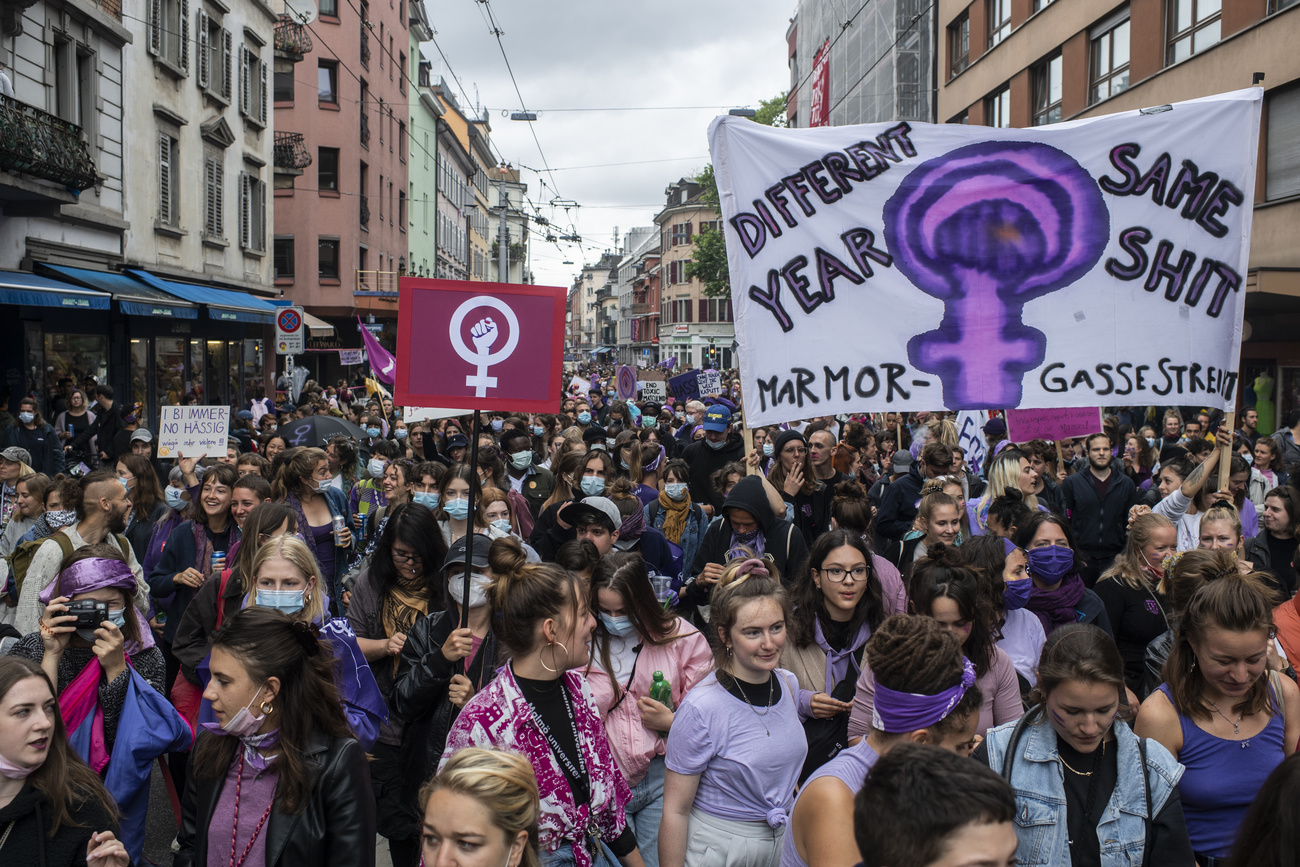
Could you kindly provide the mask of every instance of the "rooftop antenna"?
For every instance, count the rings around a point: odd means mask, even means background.
[[[615,225],[612,232],[613,240],[613,248],[615,253],[621,252],[620,243],[619,227]]]

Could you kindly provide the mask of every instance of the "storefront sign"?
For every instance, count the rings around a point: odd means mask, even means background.
[[[158,446],[158,457],[165,458],[176,456],[197,457],[204,455],[225,455],[229,436],[230,407],[226,406],[163,406],[161,412]]]

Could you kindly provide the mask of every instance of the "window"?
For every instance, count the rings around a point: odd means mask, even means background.
[[[1266,154],[1266,200],[1273,200],[1300,195],[1300,87],[1292,87],[1268,95]]]
[[[267,98],[267,83],[268,73],[267,64],[262,60],[257,52],[241,44],[240,49],[240,100],[239,107],[240,113],[250,120],[264,126],[266,122]]]
[[[318,189],[322,191],[328,190],[337,192],[339,188],[339,149],[322,147],[318,151]]]
[[[969,64],[970,32],[970,23],[968,14],[964,13],[959,19],[948,27],[949,58],[950,66],[949,76],[955,76],[966,69]]]
[[[1270,0],[1268,10],[1269,14],[1276,12],[1289,7],[1300,1],[1300,0]]]
[[[399,159],[403,162],[407,162],[406,149],[406,125],[405,121],[398,121],[398,133],[397,138]]]
[[[149,0],[149,33],[148,52],[183,74],[188,74],[189,66],[190,24],[189,0]]]
[[[1093,104],[1126,90],[1129,85],[1129,47],[1130,25],[1127,9],[1121,12],[1122,20],[1105,22],[1101,28],[1094,30],[1091,40],[1089,104]]]
[[[215,239],[224,239],[224,166],[222,156],[218,153],[209,153],[204,156],[204,223],[203,236]]]
[[[668,283],[671,285],[688,284],[690,280],[687,276],[686,271],[686,267],[690,260],[676,260],[668,263]]]
[[[986,0],[986,12],[988,25],[987,44],[990,49],[997,45],[1011,34],[1011,10],[1012,0]]]
[[[240,246],[248,252],[265,253],[266,217],[266,184],[256,174],[245,172],[240,174]]]
[[[179,227],[179,190],[181,185],[178,158],[179,144],[177,139],[165,133],[160,133],[158,138],[159,168],[159,191],[157,220],[159,224],[172,227]]]
[[[321,15],[338,18],[338,4],[337,0],[320,0],[318,8]]]
[[[384,196],[385,186],[384,177],[381,173],[378,178],[378,195],[377,199],[378,209],[378,218],[381,223],[384,218]]]
[[[672,246],[691,244],[691,222],[672,224]]]
[[[1004,87],[985,99],[985,125],[1003,128],[1010,127],[1010,92],[1009,87]]]
[[[699,303],[699,322],[733,322],[731,303],[729,298],[700,298]]]
[[[407,224],[407,195],[405,191],[398,191],[398,197],[397,220],[399,230],[405,233]]]
[[[319,61],[318,72],[318,101],[325,103],[337,104],[338,100],[337,83],[337,63],[333,61]]]
[[[233,48],[233,34],[201,9],[198,14],[197,83],[200,88],[228,102],[232,94]],[[292,100],[292,89],[288,98]]]
[[[1032,8],[1035,13],[1052,4],[1053,0],[1033,0]]]
[[[709,231],[719,231],[720,222],[715,220],[716,221],[701,221],[699,224],[699,235]]]
[[[407,91],[405,70],[406,68],[406,56],[404,52],[399,52],[400,68],[402,72],[401,78],[399,80],[399,85],[401,93],[406,93]]]
[[[274,274],[274,279],[294,279],[294,236],[276,236],[274,240],[273,260]]]
[[[1032,125],[1037,126],[1059,122],[1062,117],[1061,101],[1062,97],[1062,56],[1058,55],[1035,67],[1033,74],[1034,102]]]
[[[948,123],[952,124],[967,125],[969,124],[969,110],[964,110],[959,114],[950,119]]]
[[[340,275],[339,252],[339,240],[335,238],[331,239],[321,238],[318,242],[318,278],[338,280]]]
[[[1221,12],[1222,0],[1168,0],[1168,38],[1167,63],[1171,64],[1179,62],[1216,44],[1221,38]]]

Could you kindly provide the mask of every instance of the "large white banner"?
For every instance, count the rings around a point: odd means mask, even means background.
[[[1027,408],[1157,404],[1232,407],[1236,392],[1262,90],[1255,88],[1181,103],[1025,130],[905,122],[783,131],[733,117],[716,118],[708,130],[724,218],[747,422],[753,426],[854,411]]]

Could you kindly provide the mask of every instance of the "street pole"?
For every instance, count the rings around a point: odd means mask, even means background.
[[[507,208],[508,202],[505,185],[505,174],[503,168],[499,175],[499,206],[500,210],[499,225],[499,246],[498,255],[499,283],[509,283],[508,264],[509,259],[508,250]]]

